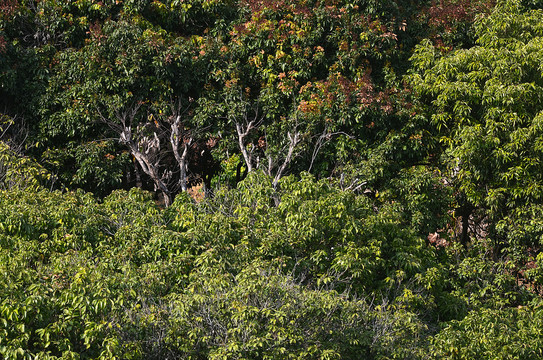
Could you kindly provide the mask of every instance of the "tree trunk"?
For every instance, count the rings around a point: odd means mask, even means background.
[[[238,136],[238,143],[243,157],[245,161],[247,167],[247,171],[250,172],[253,170],[252,161],[252,153],[248,152],[247,148],[245,144],[245,139],[254,126],[254,122],[252,121],[248,123],[247,127],[243,130],[241,123],[236,123],[236,128]]]
[[[122,142],[124,142],[128,147],[131,153],[139,164],[142,169],[144,173],[151,177],[155,185],[155,188],[162,192],[164,199],[164,203],[167,208],[172,202],[172,195],[167,186],[158,172],[157,166],[153,164],[151,160],[147,154],[142,153],[139,149],[137,144],[133,141],[130,127],[125,127],[122,132],[120,137]]]
[[[473,210],[473,206],[470,204],[466,202],[457,210],[459,210],[459,214],[461,217],[461,230],[460,243],[466,248],[469,241],[469,220]]]
[[[289,146],[287,154],[283,162],[279,168],[274,178],[273,183],[273,188],[275,189],[286,168],[292,160],[294,150],[300,141],[299,137],[301,133],[295,132],[293,136],[288,131]]]
[[[181,129],[182,125],[181,118],[178,114],[174,121],[171,125],[170,142],[172,146],[173,152],[179,167],[180,171],[180,177],[179,181],[182,192],[187,192],[187,159],[190,147],[193,141],[193,137],[189,137],[186,141],[183,135]],[[181,141],[183,144],[183,150],[180,155],[180,149],[179,145]]]
[[[155,165],[149,161],[144,154],[139,151],[135,146],[130,146],[130,149],[133,155],[141,166],[143,171],[149,176],[150,176],[154,183],[156,188],[162,192],[164,199],[164,203],[165,207],[171,206],[172,200],[172,195],[167,186],[159,175]]]

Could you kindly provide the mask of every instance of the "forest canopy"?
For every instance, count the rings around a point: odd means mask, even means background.
[[[542,359],[543,204],[543,3],[536,0],[430,0],[417,2],[400,0],[114,0],[32,1],[0,0],[0,272],[0,358],[16,359]]]

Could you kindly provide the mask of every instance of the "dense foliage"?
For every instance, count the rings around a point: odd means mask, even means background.
[[[529,0],[350,1],[342,0],[197,0],[53,1],[0,0],[0,358],[18,359],[542,359],[543,213],[543,3]]]

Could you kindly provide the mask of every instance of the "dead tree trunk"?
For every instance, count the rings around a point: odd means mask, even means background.
[[[153,182],[156,190],[160,191],[164,198],[164,205],[167,206],[171,205],[173,196],[165,181],[168,177],[167,173],[160,173],[159,167],[161,158],[160,155],[160,139],[156,132],[152,132],[152,136],[142,136],[136,139],[132,132],[132,126],[142,104],[136,104],[129,109],[123,112],[117,111],[115,115],[118,121],[114,121],[100,113],[101,119],[113,130],[118,134],[120,142],[126,146],[145,174],[149,176]]]
[[[246,137],[247,137],[251,130],[255,129],[255,120],[252,120],[245,126],[238,122],[236,122],[236,128],[238,136],[238,143],[241,152],[246,164],[247,170],[250,173],[253,169],[253,164],[252,149],[250,150],[247,149],[247,145],[245,142]]]
[[[274,189],[276,189],[277,185],[285,170],[292,160],[295,148],[299,144],[300,140],[300,133],[297,131],[295,131],[293,136],[290,131],[287,134],[289,141],[288,149],[287,154],[284,159],[283,162],[278,169],[276,173],[272,184]],[[269,162],[271,166],[271,161],[269,161]]]
[[[170,136],[170,142],[173,150],[174,156],[178,164],[180,170],[179,181],[180,187],[183,192],[187,192],[187,179],[188,157],[190,147],[194,141],[193,137],[187,134],[184,134],[184,130],[180,115],[175,115],[173,120],[170,124],[171,129]]]
[[[139,146],[134,140],[133,141],[130,127],[125,127],[120,137],[122,143],[124,143],[129,149],[131,153],[142,168],[143,172],[149,176],[153,181],[157,190],[162,192],[164,199],[164,204],[167,208],[172,202],[172,195],[159,171],[157,161],[153,162],[152,157],[154,156],[150,156],[151,151],[159,146],[156,142],[158,139],[155,133],[155,140],[151,141],[144,139],[148,146],[148,151],[141,152]]]

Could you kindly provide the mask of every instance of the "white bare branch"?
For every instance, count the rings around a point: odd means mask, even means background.
[[[288,149],[287,154],[277,172],[274,178],[273,182],[273,186],[275,189],[286,168],[292,160],[295,148],[296,148],[300,141],[300,132],[295,130],[293,134],[289,131],[287,134],[289,141]]]

